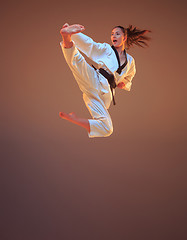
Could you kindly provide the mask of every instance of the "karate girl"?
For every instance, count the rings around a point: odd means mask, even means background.
[[[85,30],[84,26],[78,24],[70,25],[66,23],[60,31],[62,38],[62,42],[60,43],[65,59],[71,70],[83,94],[83,99],[93,119],[87,119],[78,117],[75,113],[68,113],[60,112],[60,117],[84,128],[87,132],[89,137],[106,137],[112,134],[113,130],[112,120],[107,109],[109,108],[113,99],[114,102],[114,87],[130,91],[133,77],[134,77],[136,71],[134,58],[125,52],[127,49],[134,44],[141,46],[147,45],[146,41],[150,38],[144,35],[150,31],[146,30],[140,30],[131,26],[131,24],[127,29],[119,26],[113,28],[111,35],[112,46],[106,43],[96,43],[89,37],[81,33]],[[81,54],[80,51],[97,64],[98,70],[89,65]],[[111,85],[102,71],[113,77],[113,88]]]

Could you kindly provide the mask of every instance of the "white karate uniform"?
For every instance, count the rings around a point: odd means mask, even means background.
[[[109,83],[106,78],[102,76],[99,72],[94,70],[86,61],[79,51],[83,52],[86,56],[92,60],[97,63],[99,68],[102,68],[109,72],[114,74],[116,85],[123,81],[125,84],[124,90],[130,91],[132,80],[136,72],[135,67],[135,63],[133,57],[127,54],[127,65],[123,68],[121,73],[119,74],[116,72],[119,66],[118,61],[116,55],[114,51],[109,44],[105,43],[98,43],[94,42],[91,38],[81,33],[72,35],[73,44],[73,48],[64,48],[62,42],[60,43],[65,59],[71,70],[83,94],[83,99],[93,119],[88,119],[90,126],[90,133],[88,133],[88,137],[105,137],[111,135],[113,131],[113,127],[111,118],[107,109],[109,108],[112,100],[112,96]]]

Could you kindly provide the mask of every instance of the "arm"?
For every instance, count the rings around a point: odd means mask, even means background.
[[[128,71],[126,76],[124,77],[123,81],[118,84],[117,87],[121,89],[123,89],[129,91],[130,91],[132,83],[132,80],[136,72],[135,63],[134,58],[131,63],[131,65],[129,71]]]

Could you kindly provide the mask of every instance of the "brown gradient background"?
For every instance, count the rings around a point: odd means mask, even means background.
[[[0,240],[7,240],[111,240],[185,240],[186,203],[186,127],[185,118],[186,66],[186,1],[143,1],[78,1],[72,0],[67,3],[60,1],[8,1],[1,4],[0,13],[1,45],[1,135],[1,209],[0,213],[1,219]],[[118,90],[116,97],[117,105],[110,108],[114,126],[114,133],[110,138],[89,139],[85,130],[60,119],[58,115],[59,111],[76,112],[79,116],[90,117],[83,102],[81,94],[67,65],[62,54],[59,43],[61,39],[59,31],[64,22],[84,24],[86,28],[85,33],[98,42],[110,42],[110,33],[113,26],[130,24],[152,30],[152,41],[149,48],[143,49],[135,47],[128,52],[136,59],[137,73],[133,81],[132,92]]]

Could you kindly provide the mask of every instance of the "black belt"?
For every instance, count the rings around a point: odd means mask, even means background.
[[[110,86],[111,91],[113,100],[113,104],[116,105],[115,99],[114,98],[113,89],[117,88],[116,87],[116,85],[115,81],[114,76],[113,74],[110,74],[102,68],[100,68],[99,71],[99,73],[105,77],[107,79]],[[96,70],[97,70],[93,65],[91,66]]]

